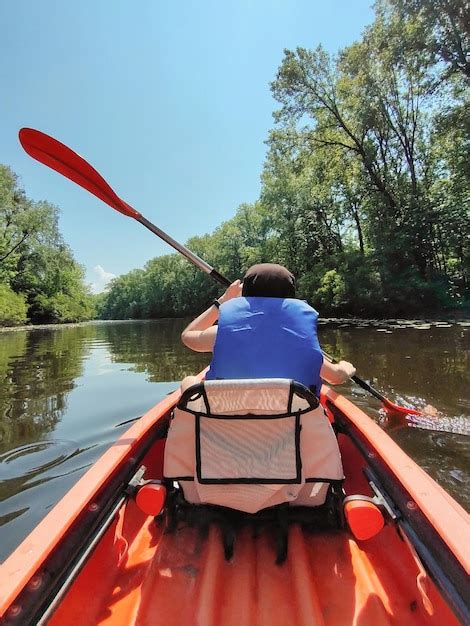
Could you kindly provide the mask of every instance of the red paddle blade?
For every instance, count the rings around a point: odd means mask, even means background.
[[[407,415],[422,416],[423,412],[416,409],[408,408],[397,405],[389,400],[384,398],[382,401],[384,408],[388,411],[402,414]]]
[[[139,219],[142,215],[121,199],[104,179],[88,162],[67,146],[50,136],[38,130],[23,127],[19,132],[19,141],[24,149],[30,156],[68,178],[88,191],[116,210],[127,216]]]

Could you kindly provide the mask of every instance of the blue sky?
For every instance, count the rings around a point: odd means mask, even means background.
[[[273,125],[272,112],[277,108],[269,89],[286,48],[323,46],[332,53],[358,38],[364,27],[374,19],[370,0],[208,0],[172,2],[168,0],[14,0],[0,2],[1,37],[0,42],[0,162],[7,164],[18,174],[28,196],[35,200],[48,200],[61,208],[60,229],[76,258],[86,268],[88,281],[99,287],[109,276],[124,273],[171,249],[137,223],[117,213],[69,181],[29,158],[18,145],[17,132],[24,125],[49,133],[79,152],[105,177],[118,194],[166,232],[183,243],[191,236],[206,233],[233,216],[240,203],[255,201],[259,195],[261,171],[266,152],[265,139]]]

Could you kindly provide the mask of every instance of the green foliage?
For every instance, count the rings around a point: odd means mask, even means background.
[[[13,291],[5,284],[0,284],[0,326],[11,326],[25,323],[27,318],[27,307],[24,296],[17,294]]]
[[[94,316],[94,308],[88,300],[81,300],[64,292],[60,292],[49,296],[43,294],[39,294],[35,296],[32,304],[32,308],[35,313],[35,319],[45,323],[53,322],[57,323],[76,322],[88,320]]]
[[[19,188],[16,175],[7,167],[0,165],[0,283],[3,287],[2,298],[6,305],[0,316],[3,324],[23,322],[27,317],[34,323],[44,323],[78,321],[89,319],[94,316],[94,307],[89,293],[84,283],[84,271],[75,261],[70,250],[63,241],[58,229],[58,209],[47,202],[33,202],[27,199],[22,189]]]
[[[412,28],[419,33],[410,46],[409,52],[425,50],[429,56],[429,63],[443,62],[445,68],[443,72],[444,77],[457,73],[466,79],[470,81],[470,59],[468,55],[470,48],[470,9],[468,0],[449,0],[438,2],[434,0],[389,0],[388,2],[382,1],[376,3],[376,9],[378,13],[393,12],[404,28]]]
[[[341,311],[342,307],[346,304],[345,298],[346,292],[346,285],[343,277],[337,270],[333,269],[327,271],[323,276],[320,282],[320,287],[316,290],[315,294],[319,302],[320,307],[335,311]]]

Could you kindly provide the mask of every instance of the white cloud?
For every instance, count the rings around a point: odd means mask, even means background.
[[[90,286],[92,293],[100,293],[105,290],[108,284],[116,275],[110,272],[107,272],[101,265],[97,265],[93,268],[92,275],[92,282]]]

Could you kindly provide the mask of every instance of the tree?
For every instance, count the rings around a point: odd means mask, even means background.
[[[435,64],[441,62],[445,63],[444,79],[453,73],[459,73],[470,83],[470,3],[466,0],[413,0],[390,0],[386,2],[382,0],[376,3],[376,13],[381,14],[395,12],[399,20],[412,26],[418,35],[415,40],[414,50],[425,50],[429,53],[430,63]]]
[[[10,311],[16,310],[14,319],[23,320],[27,317],[23,313],[23,303],[27,305],[27,316],[34,322],[56,322],[77,321],[88,319],[94,315],[94,309],[88,288],[84,285],[84,271],[75,261],[70,250],[61,237],[58,226],[58,208],[46,202],[33,202],[27,198],[23,190],[19,187],[16,175],[7,166],[0,166],[0,284],[4,285],[3,294],[4,303],[8,299]]]
[[[30,247],[36,245],[41,239],[55,231],[57,218],[57,209],[46,203],[33,203],[26,198],[23,190],[19,188],[16,176],[8,166],[0,165],[0,281],[9,282],[17,273],[22,257]]]

